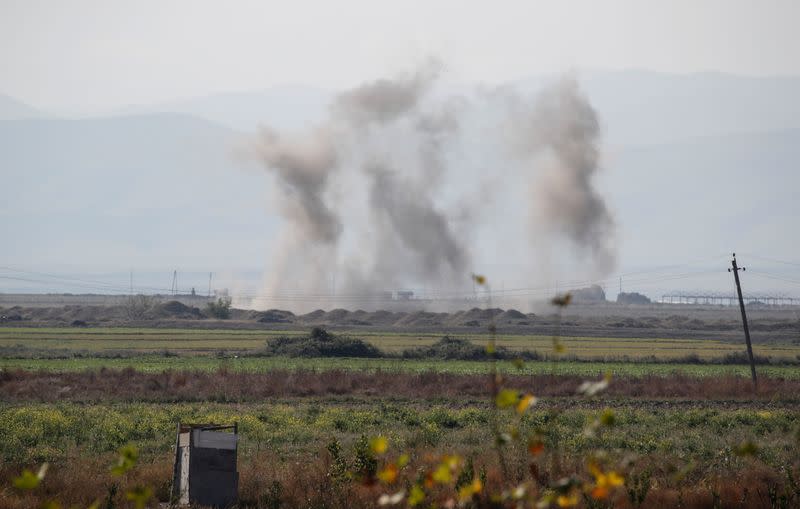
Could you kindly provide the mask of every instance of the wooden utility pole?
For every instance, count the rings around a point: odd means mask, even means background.
[[[729,272],[733,272],[738,295],[746,342],[748,356],[750,364],[754,390],[757,390],[757,379],[751,341],[743,297],[738,272],[747,270],[743,267],[738,267],[734,252],[733,252],[732,267],[728,269]]]

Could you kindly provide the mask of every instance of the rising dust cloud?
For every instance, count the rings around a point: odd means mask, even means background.
[[[330,105],[326,119],[302,133],[287,133],[264,126],[250,144],[250,151],[275,179],[273,203],[284,222],[284,231],[271,248],[263,301],[258,306],[306,310],[319,307],[386,308],[387,293],[405,288],[426,289],[432,295],[454,299],[469,297],[471,272],[486,272],[474,265],[480,245],[475,244],[476,233],[491,227],[492,208],[512,195],[503,191],[525,181],[528,191],[519,208],[527,212],[503,220],[519,222],[534,254],[552,243],[566,242],[580,262],[590,265],[595,276],[604,276],[614,269],[616,255],[614,218],[592,180],[600,166],[600,123],[574,78],[563,78],[530,98],[508,90],[479,93],[448,94],[441,85],[443,66],[432,60],[410,73],[370,82],[340,93]],[[464,213],[461,192],[469,186],[463,162],[491,150],[495,189]],[[504,128],[495,131],[486,147],[465,142],[465,132],[479,127],[483,112],[501,112]],[[530,257],[530,253],[508,252],[514,264]],[[548,279],[544,273],[537,281],[518,281],[518,285],[535,284]]]

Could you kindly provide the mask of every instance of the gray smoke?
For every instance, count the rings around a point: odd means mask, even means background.
[[[577,82],[571,78],[566,78],[540,92],[531,108],[516,108],[523,116],[517,118],[517,140],[524,153],[542,162],[542,171],[532,179],[532,216],[539,230],[564,235],[580,250],[590,254],[599,275],[606,275],[613,269],[616,259],[615,222],[606,202],[594,186],[593,179],[599,169],[599,145],[601,130],[596,112],[581,92]]]
[[[334,113],[343,116],[355,124],[363,126],[372,123],[386,123],[395,120],[416,108],[422,98],[439,76],[441,72],[441,64],[436,61],[431,61],[415,72],[407,75],[402,75],[392,79],[383,79],[365,84],[340,94],[334,104]]]
[[[398,250],[384,241],[381,245],[390,247],[379,251],[382,262],[376,265],[379,270],[373,275],[380,280],[389,280],[404,258],[407,265],[406,271],[415,272],[417,277],[431,282],[452,281],[465,274],[467,267],[467,251],[459,239],[455,237],[445,214],[436,209],[427,189],[405,179],[385,168],[374,166],[367,170],[372,178],[370,194],[370,206],[380,227],[398,240],[404,250]],[[413,256],[407,257],[406,252]]]
[[[467,162],[476,154],[487,161],[486,148],[465,142],[464,127],[490,110],[489,118],[503,110],[511,130],[490,129],[499,139],[499,147],[512,147],[523,154],[526,167],[539,170],[527,172],[532,186],[531,206],[537,229],[530,237],[547,244],[552,236],[564,236],[591,258],[600,273],[612,269],[615,257],[613,216],[592,183],[598,169],[600,129],[597,116],[573,80],[564,80],[543,91],[532,104],[505,90],[493,99],[436,94],[443,67],[432,61],[415,72],[367,83],[337,95],[320,127],[299,136],[289,136],[264,127],[251,147],[277,182],[277,202],[287,229],[272,252],[270,271],[274,276],[267,293],[279,294],[290,289],[319,294],[330,293],[332,276],[338,274],[336,286],[339,293],[370,294],[410,287],[452,289],[467,288],[476,248],[471,245],[471,232],[494,225],[482,223],[494,208],[514,210],[490,198],[507,200],[515,187],[514,162],[501,153],[491,153],[491,174],[484,175],[494,192],[478,186],[485,199],[477,205],[467,184],[470,178],[452,156],[463,151]],[[498,249],[500,253],[520,262],[528,259],[526,253]],[[502,96],[508,109],[497,108],[496,97]],[[488,139],[480,126],[476,140]],[[512,222],[516,216],[507,214],[501,219]],[[312,305],[326,306],[324,299]],[[537,236],[546,230],[547,238]]]
[[[324,194],[329,179],[337,166],[337,156],[335,143],[331,132],[324,128],[319,128],[302,139],[288,139],[271,129],[262,127],[255,148],[267,168],[275,174],[282,191],[280,195],[282,212],[285,219],[291,223],[295,231],[312,242],[322,242],[328,244],[335,244],[341,234],[342,226],[336,214],[325,201]]]
[[[344,117],[359,131],[380,126],[384,129],[377,137],[391,137],[390,133],[404,133],[402,143],[408,146],[413,155],[402,172],[393,169],[397,163],[375,150],[366,149],[366,162],[361,169],[369,187],[368,204],[370,217],[376,231],[374,251],[376,256],[365,273],[356,279],[359,285],[366,281],[383,289],[408,283],[404,277],[433,284],[451,282],[466,273],[467,250],[453,233],[446,213],[436,207],[434,195],[445,171],[443,151],[447,141],[458,128],[457,114],[453,102],[429,111],[420,112],[421,103],[430,92],[441,72],[441,65],[437,62],[431,62],[416,72],[390,80],[381,80],[363,85],[338,97],[333,110]]]

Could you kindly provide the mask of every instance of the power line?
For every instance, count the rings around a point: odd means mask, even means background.
[[[800,262],[796,262],[781,260],[775,258],[765,257],[757,255],[743,253],[739,253],[748,257],[761,260],[766,261],[773,263],[777,263],[791,266],[800,267]]]

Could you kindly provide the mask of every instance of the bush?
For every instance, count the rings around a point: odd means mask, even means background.
[[[207,313],[212,317],[219,319],[228,319],[230,316],[231,301],[230,298],[222,299],[224,298],[220,298],[215,302],[209,302],[207,305]]]
[[[409,359],[431,359],[454,360],[487,360],[489,357],[484,346],[475,344],[465,339],[444,336],[436,343],[429,346],[407,349],[402,352],[402,357]],[[541,357],[534,351],[510,351],[502,346],[496,349],[494,357],[497,359],[506,360],[522,358],[529,360],[537,360]]]
[[[268,341],[266,347],[266,353],[270,355],[296,357],[358,357],[377,358],[385,355],[376,347],[359,339],[334,335],[321,328],[313,328],[309,336],[301,337],[279,337]]]
[[[134,320],[138,320],[146,318],[149,312],[153,309],[157,302],[156,297],[139,294],[140,295],[131,296],[125,306],[126,313],[129,319]]]

